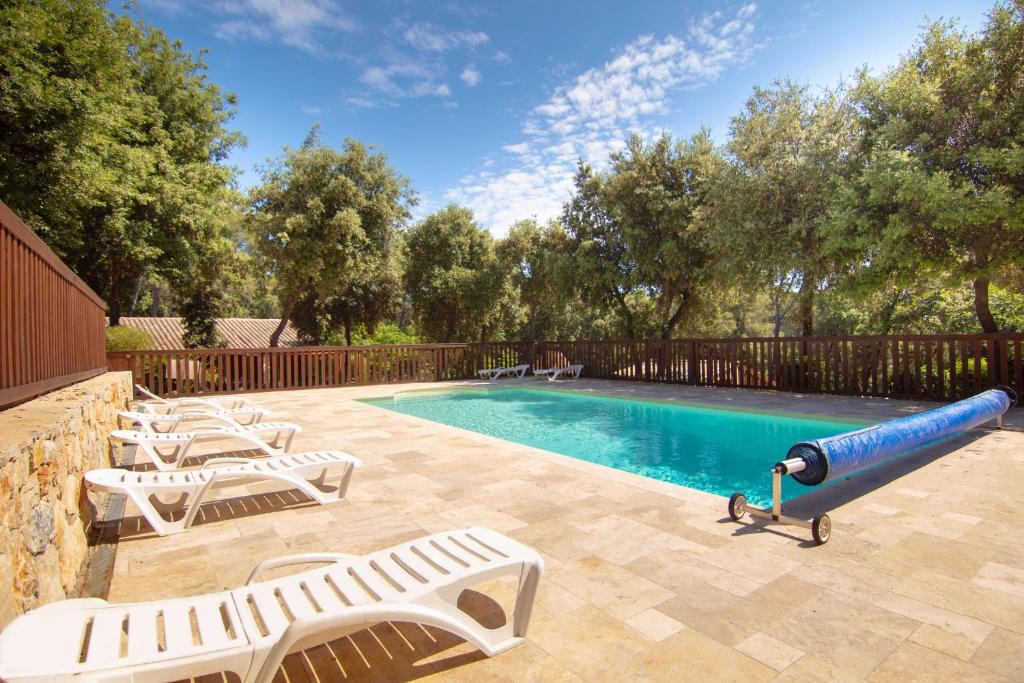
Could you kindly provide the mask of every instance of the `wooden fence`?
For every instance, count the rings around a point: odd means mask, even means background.
[[[586,376],[606,379],[947,401],[969,396],[996,385],[1009,385],[1021,394],[1024,387],[1024,334],[993,335],[881,336],[643,341],[508,342],[457,344],[117,352],[108,354],[110,368],[132,370],[136,381],[163,396],[449,380],[475,378],[480,368],[528,363],[536,367],[563,366],[572,363],[584,363]]]
[[[29,399],[44,393],[102,373],[106,368],[105,343],[105,303],[81,280],[4,204],[0,201],[0,408]]]

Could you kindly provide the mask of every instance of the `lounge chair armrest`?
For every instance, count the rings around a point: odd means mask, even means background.
[[[211,458],[207,460],[201,465],[200,470],[204,470],[210,467],[225,465],[245,464],[253,462],[252,458],[240,458],[223,457],[219,458]]]
[[[244,584],[249,585],[255,582],[257,576],[268,570],[296,564],[329,563],[344,561],[359,557],[355,555],[340,553],[304,553],[278,557],[265,560],[256,565]]]

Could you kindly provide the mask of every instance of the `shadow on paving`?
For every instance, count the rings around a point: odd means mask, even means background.
[[[443,630],[406,622],[383,622],[372,627],[287,656],[273,679],[274,683],[326,683],[334,681],[369,681],[392,682],[411,681],[469,664],[486,658],[484,654],[461,639]],[[459,608],[489,628],[498,628],[506,622],[506,616],[499,603],[479,592],[466,590],[459,599]],[[216,674],[193,679],[198,683],[239,683],[237,676]]]

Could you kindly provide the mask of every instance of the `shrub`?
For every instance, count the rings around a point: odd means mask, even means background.
[[[130,327],[118,326],[106,328],[106,351],[125,351],[151,349],[155,345],[152,336],[144,330]]]

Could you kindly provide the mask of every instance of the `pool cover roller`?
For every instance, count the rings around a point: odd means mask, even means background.
[[[773,503],[771,509],[748,508],[745,496],[737,491],[729,500],[729,515],[738,522],[748,511],[753,518],[772,523],[810,528],[814,539],[818,544],[826,543],[831,533],[831,521],[826,513],[807,521],[783,515],[781,507],[782,478],[788,474],[802,484],[812,486],[855,474],[869,468],[993,420],[1001,427],[1003,414],[1017,401],[1014,391],[1006,387],[999,387],[940,408],[878,424],[873,426],[817,440],[797,443],[790,448],[785,459],[772,468]]]
[[[788,452],[786,460],[801,458],[805,464],[804,470],[791,472],[791,476],[801,484],[813,486],[844,477],[910,452],[916,449],[965,431],[1001,416],[1015,403],[1015,397],[1011,389],[997,388],[937,409],[896,419],[854,431],[793,445]]]

